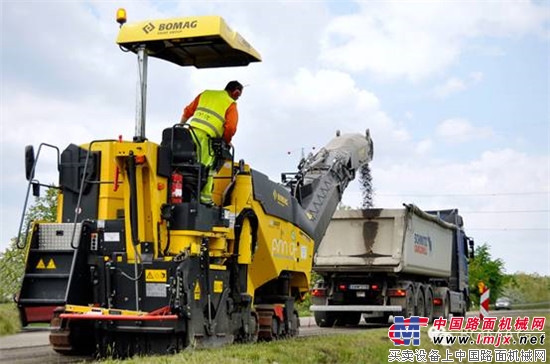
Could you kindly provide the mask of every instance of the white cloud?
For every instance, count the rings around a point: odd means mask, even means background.
[[[441,99],[449,97],[452,94],[464,91],[474,85],[482,81],[483,77],[483,72],[471,72],[468,76],[466,81],[462,79],[455,77],[451,77],[447,79],[444,83],[435,87],[434,92],[434,96]]]
[[[454,77],[448,79],[445,83],[441,85],[436,87],[434,91],[435,96],[439,98],[446,98],[451,94],[465,90],[467,86],[462,80]]]
[[[475,84],[480,82],[482,81],[484,76],[482,72],[476,71],[478,72],[471,72],[469,75],[470,80]]]
[[[455,93],[462,92],[475,85],[479,83],[483,80],[483,72],[476,71],[478,72],[470,72],[466,80],[456,77],[451,77],[447,79],[444,83],[435,87],[433,91],[433,95],[437,98],[442,99],[446,98]]]
[[[321,59],[331,66],[355,72],[368,71],[379,77],[388,78],[404,77],[410,80],[415,81],[443,72],[461,56],[468,40],[486,36],[497,37],[511,36],[520,37],[526,34],[534,33],[544,36],[547,32],[547,23],[550,16],[545,6],[526,1],[486,2],[461,2],[457,1],[423,2],[393,2],[358,2],[359,11],[354,14],[337,17],[329,23],[321,41],[322,48]]]
[[[441,137],[444,141],[455,143],[460,143],[475,140],[485,139],[491,137],[494,133],[492,129],[488,127],[475,127],[467,120],[459,118],[452,118],[442,121],[437,127],[436,132],[437,136]]]
[[[432,150],[433,144],[432,140],[429,139],[425,139],[417,143],[415,150],[417,154],[421,155],[425,155],[426,154],[431,150]]]

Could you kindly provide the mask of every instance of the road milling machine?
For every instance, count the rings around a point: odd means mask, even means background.
[[[121,25],[117,42],[122,49],[137,54],[140,79],[135,135],[132,141],[102,139],[79,145],[71,144],[62,151],[49,144],[42,143],[35,154],[32,145],[25,148],[26,176],[29,182],[18,241],[19,246],[26,249],[26,268],[17,302],[23,326],[35,322],[51,322],[50,344],[60,353],[123,357],[138,354],[176,352],[186,347],[207,346],[295,336],[299,329],[299,320],[295,305],[309,289],[312,258],[345,189],[359,167],[371,160],[373,147],[369,134],[340,134],[317,152],[302,159],[296,173],[284,174],[283,182],[276,183],[243,161],[234,162],[232,149],[212,139],[218,162],[214,185],[214,206],[201,204],[199,196],[208,172],[197,160],[193,129],[177,124],[164,130],[159,145],[145,138],[145,104],[148,57],[159,58],[181,66],[210,67],[242,66],[261,60],[260,56],[240,35],[229,28],[222,18],[213,16],[155,20],[126,24],[124,13],[119,16]],[[57,221],[23,223],[30,191],[36,196],[45,185],[34,176],[41,151],[46,148],[57,150],[59,176]]]

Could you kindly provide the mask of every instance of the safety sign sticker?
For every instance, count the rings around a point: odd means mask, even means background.
[[[167,280],[167,273],[165,269],[146,269],[145,272],[146,282],[152,282],[165,283]]]

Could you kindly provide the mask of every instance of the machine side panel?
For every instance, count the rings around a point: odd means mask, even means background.
[[[251,170],[254,195],[254,199],[260,202],[266,214],[275,216],[292,223],[300,228],[310,236],[313,230],[310,222],[307,218],[305,212],[296,199],[281,185],[269,180],[267,176],[260,172]]]

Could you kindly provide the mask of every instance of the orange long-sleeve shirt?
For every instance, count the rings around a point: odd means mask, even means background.
[[[227,143],[231,143],[232,138],[235,134],[237,129],[238,119],[238,113],[236,103],[232,103],[227,110],[225,116],[224,131],[223,138]],[[186,120],[192,117],[195,112],[200,100],[200,93],[191,103],[184,108],[182,120],[184,119]]]

